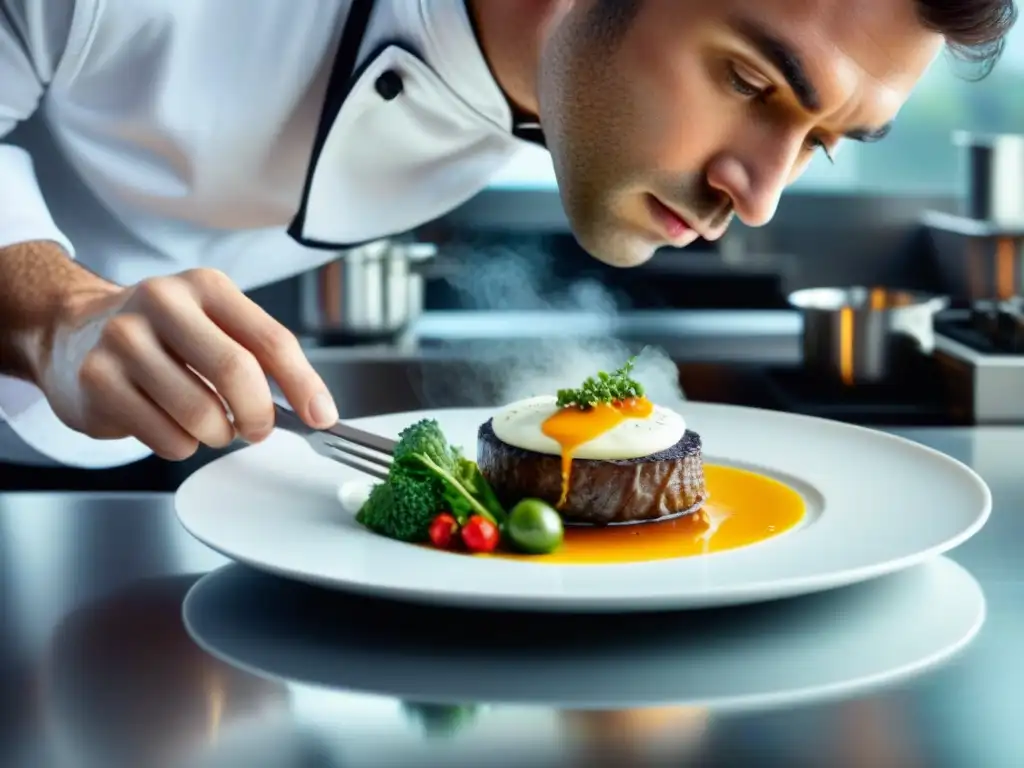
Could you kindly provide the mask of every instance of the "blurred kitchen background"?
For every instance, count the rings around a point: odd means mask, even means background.
[[[982,82],[970,82],[956,63],[939,63],[902,112],[892,135],[878,145],[844,145],[833,166],[820,158],[784,197],[774,222],[756,231],[737,224],[722,241],[660,252],[650,263],[630,271],[605,267],[583,254],[569,233],[547,154],[526,149],[488,189],[446,217],[395,241],[364,246],[317,271],[253,291],[253,297],[302,337],[347,417],[436,406],[490,405],[509,394],[507,379],[528,369],[550,372],[554,360],[584,376],[591,361],[610,364],[649,345],[661,351],[651,356],[658,370],[678,379],[686,398],[775,408],[879,425],[1024,424],[1024,308],[1021,271],[1024,243],[1024,26],[1017,25],[1000,66]],[[174,466],[152,459],[132,467],[100,472],[0,467],[0,488],[170,490],[214,453]]]

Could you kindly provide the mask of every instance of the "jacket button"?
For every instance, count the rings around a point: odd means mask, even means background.
[[[378,77],[375,82],[375,88],[378,94],[385,100],[390,101],[396,98],[403,91],[403,84],[401,76],[393,70],[387,70]]]

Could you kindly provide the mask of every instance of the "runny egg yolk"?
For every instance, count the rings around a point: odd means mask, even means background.
[[[644,396],[611,403],[600,403],[588,408],[573,406],[560,409],[545,420],[541,428],[543,434],[558,443],[561,449],[562,473],[561,493],[558,508],[565,504],[569,491],[572,460],[579,447],[609,431],[627,419],[634,418],[641,419],[650,417],[654,410],[652,402]]]

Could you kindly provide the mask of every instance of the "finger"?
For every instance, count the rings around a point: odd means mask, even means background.
[[[212,384],[231,411],[237,433],[250,442],[260,441],[272,432],[274,421],[273,403],[269,385],[265,374],[254,356],[217,326],[196,302],[187,298],[174,300],[173,306],[160,307],[148,313],[158,338],[173,354]]]
[[[214,448],[224,448],[236,438],[235,428],[228,419],[223,403],[212,390],[165,349],[147,319],[139,315],[119,315],[108,323],[104,340],[107,347],[117,354],[129,379],[157,405],[188,433],[202,443]]]
[[[137,439],[162,458],[174,461],[184,460],[194,454],[198,447],[198,441],[186,432],[161,409],[131,384],[120,368],[104,355],[92,355],[81,368],[80,377],[88,415],[85,426],[86,433],[98,439],[118,439],[130,436]]]
[[[323,428],[331,426],[338,421],[338,410],[324,382],[308,360],[296,338],[291,332],[240,291],[222,273],[205,271],[198,276],[193,276],[203,308],[212,320],[231,337],[251,352],[264,371],[274,379],[297,414],[311,426]]]
[[[198,450],[199,441],[187,432],[164,411],[134,386],[125,386],[119,397],[121,404],[120,411],[125,414],[135,437],[141,442],[151,448],[156,455],[170,461],[181,461],[190,457]]]

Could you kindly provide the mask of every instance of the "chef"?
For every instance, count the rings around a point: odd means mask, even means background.
[[[322,265],[348,246],[412,230],[468,200],[527,143],[550,149],[565,210],[578,242],[597,259],[622,268],[641,264],[659,247],[719,237],[734,215],[753,226],[769,221],[781,192],[818,152],[832,156],[842,141],[878,141],[940,50],[950,48],[986,65],[994,62],[1015,14],[1012,0],[523,0],[0,0],[0,440],[0,460],[96,467],[120,465],[150,454],[182,460],[203,444],[221,448],[236,438],[259,442],[273,429],[270,376],[304,421],[322,427],[337,419],[336,405],[292,336],[241,292]]]

